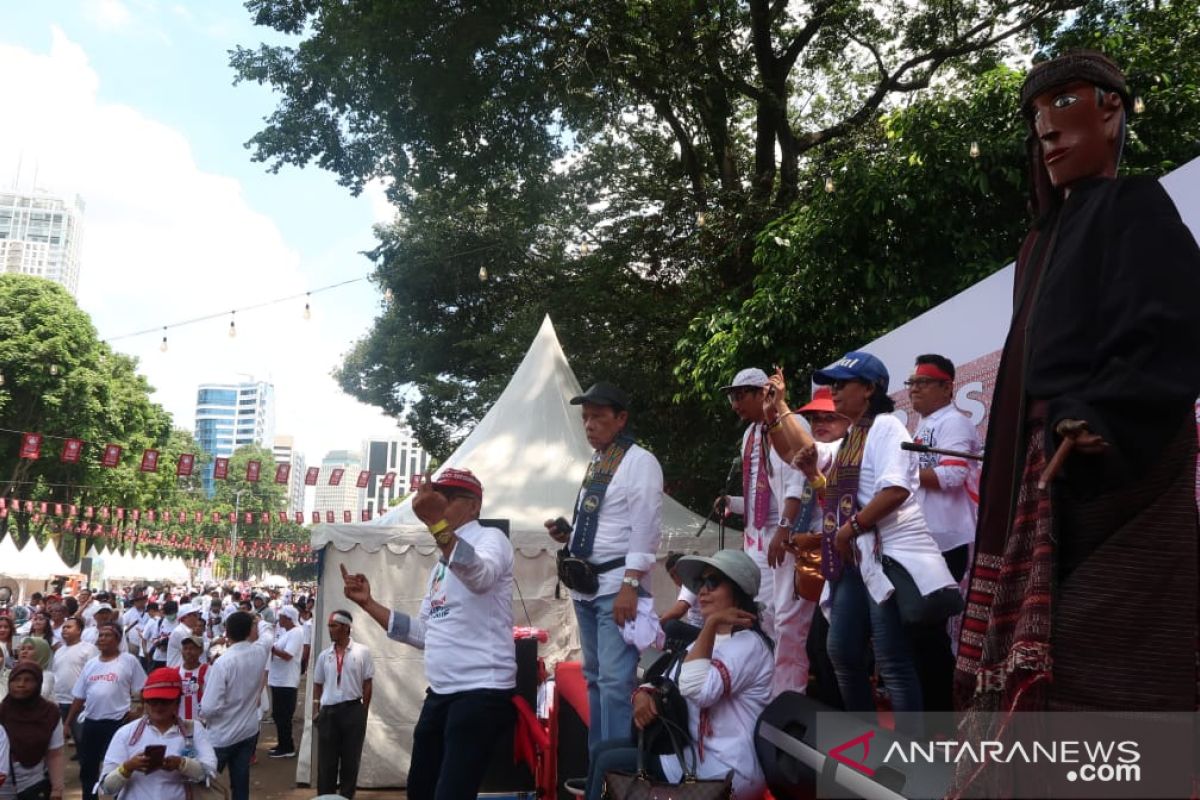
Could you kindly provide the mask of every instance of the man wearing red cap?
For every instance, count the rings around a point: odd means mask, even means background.
[[[514,725],[515,711],[512,701],[516,680],[516,661],[512,634],[513,550],[504,532],[478,523],[484,489],[471,471],[446,467],[431,484],[428,479],[420,485],[412,504],[413,511],[427,526],[442,555],[429,576],[426,596],[416,617],[386,607],[373,598],[367,577],[361,574],[349,574],[342,565],[345,596],[363,608],[392,638],[423,650],[429,689],[415,728],[406,796],[412,800],[476,797],[495,746]]]

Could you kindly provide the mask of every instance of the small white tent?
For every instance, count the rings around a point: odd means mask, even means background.
[[[582,431],[578,409],[568,401],[582,392],[547,317],[505,391],[445,465],[471,469],[484,485],[483,517],[509,520],[511,541],[516,551],[514,573],[521,596],[514,599],[514,621],[519,625],[530,623],[550,631],[550,641],[540,649],[548,665],[579,656],[574,619],[567,592],[557,590],[554,546],[541,523],[561,515],[569,517],[592,451]],[[321,552],[321,583],[316,614],[319,621],[331,610],[348,605],[341,592],[340,566],[367,575],[378,601],[407,613],[417,614],[436,551],[430,536],[405,501],[373,524],[314,526],[311,545]],[[422,652],[386,639],[380,627],[358,612],[353,636],[371,649],[375,663],[374,695],[359,779],[360,787],[403,786],[411,750],[411,733],[425,693]],[[664,496],[660,554],[673,550],[712,552],[717,546],[716,524],[698,538],[704,519]],[[309,783],[312,751],[311,702],[305,702],[305,730],[296,774],[298,782]],[[665,606],[675,598],[675,587],[662,569],[654,571],[655,597]],[[327,633],[321,624],[314,626],[313,654],[327,646]],[[735,532],[731,541],[737,546],[741,535]]]

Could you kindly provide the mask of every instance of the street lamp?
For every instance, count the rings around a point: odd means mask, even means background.
[[[244,493],[248,493],[251,490],[245,489],[236,490],[235,497],[235,514],[232,528],[231,541],[232,544],[231,553],[232,576],[234,580],[238,580],[237,567],[238,522],[240,514],[240,498]]]

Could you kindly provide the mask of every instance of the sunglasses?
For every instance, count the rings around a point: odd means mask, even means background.
[[[841,392],[848,384],[857,383],[861,384],[865,386],[871,385],[865,381],[857,379],[839,379],[830,382],[828,385],[832,392]]]
[[[178,698],[174,699],[158,698],[145,699],[145,703],[152,706],[165,706],[179,703]]]
[[[831,424],[839,421],[845,419],[842,415],[831,413],[812,413],[805,416],[811,424]]]
[[[904,384],[909,389],[915,388],[922,389],[930,385],[947,383],[946,381],[928,378],[907,379]]]
[[[698,594],[705,589],[712,591],[716,590],[725,580],[721,574],[711,573],[699,577],[693,583],[693,592]]]

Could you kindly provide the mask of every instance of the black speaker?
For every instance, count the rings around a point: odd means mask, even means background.
[[[589,759],[588,746],[588,727],[578,712],[567,702],[560,702],[555,710],[558,715],[558,738],[555,750],[557,785],[557,800],[574,800],[574,796],[563,787],[564,781],[573,778],[586,778],[588,774]]]
[[[806,696],[793,692],[784,692],[766,708],[756,724],[755,737],[756,753],[772,795],[779,800],[812,800],[816,798],[868,798],[882,800],[910,800],[945,797],[952,777],[951,768],[927,765],[883,764],[883,757],[893,742],[908,740],[857,716],[834,710]],[[859,762],[874,774],[869,775],[829,756],[827,751],[844,747],[848,760]]]
[[[510,729],[503,734],[495,745],[480,791],[487,793],[512,792],[527,792],[536,790],[535,778],[525,763],[516,764],[513,760],[514,731]],[[517,668],[516,694],[524,698],[532,710],[537,711],[537,698],[538,672],[537,666],[538,639],[528,638],[515,640]]]

